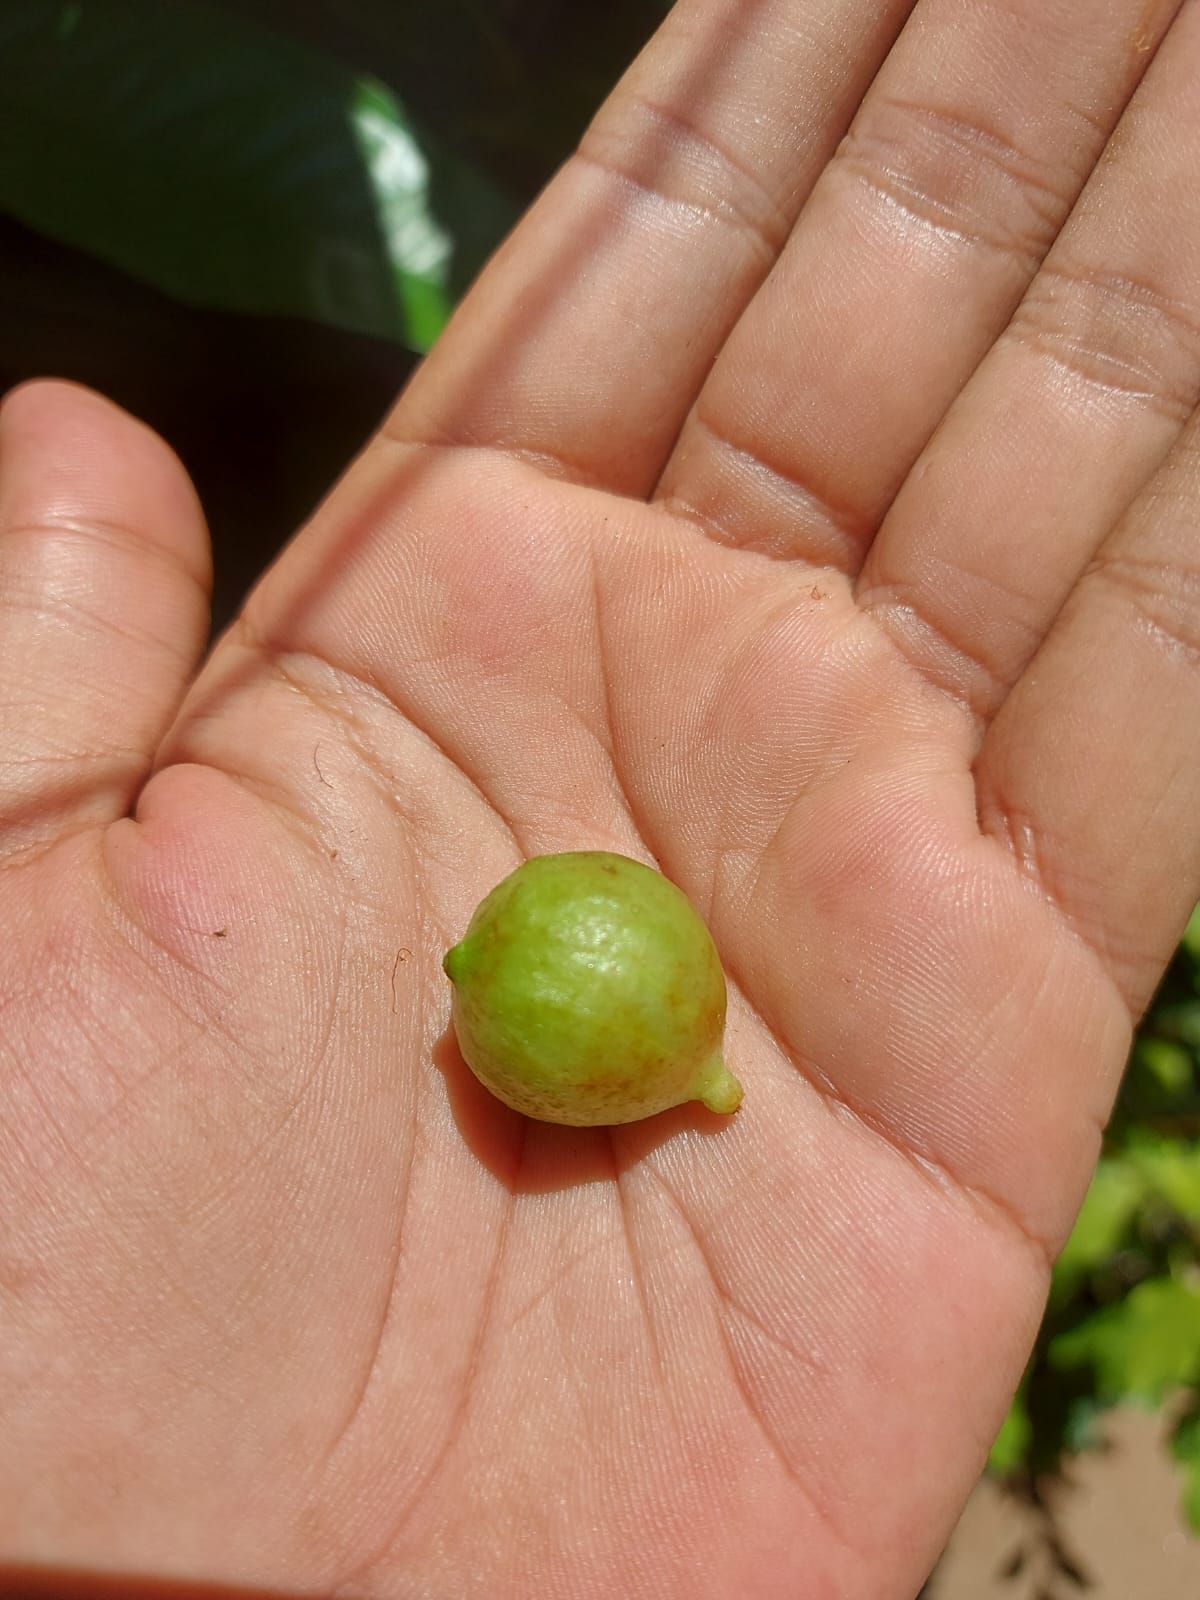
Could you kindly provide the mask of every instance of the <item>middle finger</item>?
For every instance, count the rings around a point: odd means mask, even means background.
[[[924,0],[888,58],[843,145],[818,184],[782,258],[730,337],[692,412],[656,491],[659,501],[694,518],[720,541],[856,572],[888,506],[950,403],[1007,322],[1060,229],[1176,11],[1180,0],[1087,0],[991,0],[966,8],[957,0]]]

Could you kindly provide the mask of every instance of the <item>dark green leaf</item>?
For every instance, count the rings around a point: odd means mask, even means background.
[[[0,10],[1,114],[8,125],[0,139],[0,205],[28,225],[112,263],[188,303],[246,312],[294,315],[427,348],[449,312],[455,221],[438,208],[442,194],[501,223],[496,193],[431,147],[390,92],[282,36],[193,0],[83,0],[57,5],[41,0],[8,0]]]

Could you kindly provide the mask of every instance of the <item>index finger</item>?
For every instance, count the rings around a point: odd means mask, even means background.
[[[389,419],[385,432],[401,441],[490,447],[539,457],[564,476],[624,493],[649,495],[713,358],[783,247],[795,218],[915,0],[816,0],[800,9],[789,0],[681,0],[597,116],[581,145],[486,270]]]

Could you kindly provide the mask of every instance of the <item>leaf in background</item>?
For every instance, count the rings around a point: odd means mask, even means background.
[[[1033,1432],[1023,1385],[1016,1394],[989,1453],[987,1466],[989,1471],[1001,1477],[1009,1476],[1025,1463]]]
[[[1178,1096],[1185,1092],[1190,1084],[1193,1076],[1192,1057],[1182,1044],[1156,1036],[1146,1036],[1138,1039],[1135,1046],[1136,1061],[1152,1078],[1157,1086],[1168,1096]]]
[[[225,0],[229,6],[394,86],[424,126],[525,206],[574,148],[600,103],[670,9],[672,0],[606,0],[600,5],[571,0],[444,0],[424,5],[391,0]]]
[[[428,167],[407,127],[397,100],[383,85],[359,81],[349,110],[352,124],[377,196],[379,225],[395,275],[398,302],[404,307],[408,336],[421,349],[429,348],[447,319],[450,307],[446,291],[453,242],[428,211]]]
[[[1097,1169],[1074,1228],[1054,1268],[1050,1303],[1057,1306],[1068,1300],[1088,1274],[1114,1254],[1131,1225],[1145,1194],[1145,1178],[1120,1155],[1102,1160]]]
[[[1154,1017],[1155,1030],[1157,1034],[1176,1040],[1194,1052],[1200,1050],[1200,1000],[1191,998],[1158,1007]]]
[[[1126,1158],[1145,1186],[1188,1223],[1200,1223],[1200,1143],[1178,1139],[1166,1139],[1146,1129],[1132,1131],[1126,1150]]]
[[[445,319],[451,299],[455,215],[441,210],[442,195],[472,214],[468,231],[478,232],[478,212],[500,231],[505,207],[491,187],[416,134],[394,95],[299,43],[194,0],[74,0],[4,0],[0,22],[0,205],[27,225],[106,260],[186,303],[251,313],[292,315],[426,348]]]
[[[1133,1288],[1123,1300],[1088,1317],[1051,1343],[1048,1355],[1053,1365],[1063,1370],[1089,1364],[1094,1371],[1098,1398],[1102,1401],[1126,1399],[1158,1403],[1171,1391],[1200,1381],[1200,1289],[1182,1279],[1171,1277],[1144,1281]]]

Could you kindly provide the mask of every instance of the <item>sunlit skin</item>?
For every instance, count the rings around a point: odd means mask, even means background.
[[[643,865],[611,852],[570,852],[534,858],[503,881],[481,902],[462,941],[447,953],[443,966],[454,987],[454,1027],[464,1058],[480,1080],[510,1107],[538,1119],[573,1126],[612,1125],[635,1121],[694,1100],[717,1113],[730,1114],[739,1106],[743,1091],[722,1060],[727,988],[713,940],[685,897],[669,882]]]
[[[169,1576],[350,1600],[913,1600],[975,1482],[1038,1328],[1050,1267],[1085,1193],[1132,1033],[1200,885],[1200,424],[1200,5],[1121,0],[684,0],[465,303],[387,420],[207,654],[209,546],[194,491],[165,444],[103,399],[61,383],[20,389],[0,414],[0,1561]],[[746,1095],[732,1118],[693,1103],[620,1127],[560,1128],[508,1110],[474,1079],[453,1042],[443,961],[487,891],[529,858],[584,848],[657,864],[712,931],[728,985],[726,1052]]]

